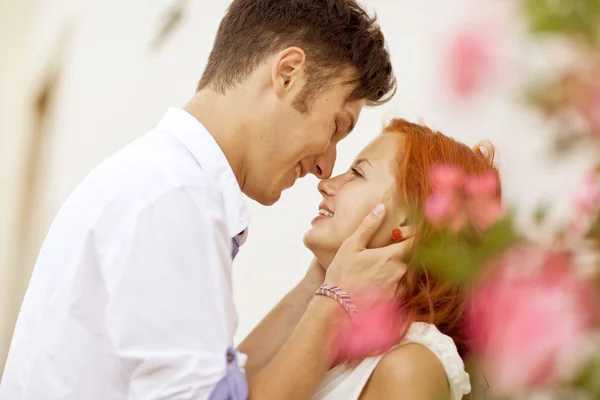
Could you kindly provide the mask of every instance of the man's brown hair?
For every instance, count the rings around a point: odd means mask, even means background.
[[[339,77],[346,68],[353,67],[357,74],[353,80],[347,83],[358,84],[347,101],[365,99],[368,105],[379,105],[389,100],[395,92],[396,82],[382,32],[376,22],[376,17],[370,17],[355,0],[233,0],[219,27],[211,54],[197,89],[209,88],[221,93],[241,82],[251,74],[255,68],[271,54],[291,46],[296,46],[304,50],[307,60],[306,64],[308,79],[306,86],[293,104],[300,112],[307,112],[309,103],[320,91],[324,90],[333,78]]]

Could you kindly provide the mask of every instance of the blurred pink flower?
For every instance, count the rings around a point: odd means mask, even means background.
[[[473,223],[479,230],[485,230],[505,217],[506,211],[502,206],[498,197],[500,183],[496,172],[489,171],[483,174],[468,176],[465,181],[464,190],[466,197],[465,205]]]
[[[590,327],[592,304],[587,296],[590,292],[588,283],[576,277],[571,264],[571,255],[565,252],[551,251],[532,246],[511,249],[491,266],[492,273],[483,279],[473,292],[469,300],[469,311],[468,316],[475,354],[481,359],[492,389],[505,393],[509,393],[527,388],[544,387],[566,377],[561,375],[565,365],[575,365],[575,358],[583,356],[578,351]]]
[[[595,212],[600,204],[600,183],[597,176],[598,172],[595,168],[592,170],[588,171],[585,176],[583,184],[579,191],[575,195],[573,199],[573,203],[578,213],[582,216],[589,215]]]
[[[486,36],[482,34],[479,30],[474,29],[470,30],[464,30],[454,37],[449,49],[449,59],[447,64],[452,92],[460,97],[467,97],[471,95],[479,89],[485,76],[490,72],[491,66],[491,54],[489,50]]]
[[[586,121],[590,130],[590,135],[597,138],[600,138],[600,82],[592,82],[580,89],[579,94],[575,99],[575,105]]]
[[[490,199],[485,201],[472,201],[468,206],[469,210],[468,212],[474,225],[481,230],[485,230],[501,220],[506,216],[506,211],[497,199]]]
[[[460,206],[459,200],[455,194],[447,192],[436,192],[427,197],[425,208],[425,215],[429,221],[436,225],[443,225],[458,213]]]
[[[460,232],[470,220],[478,229],[484,230],[505,217],[506,211],[502,206],[498,197],[500,183],[497,173],[493,171],[478,175],[469,175],[457,167],[450,165],[437,165],[430,168],[429,173],[431,192],[426,200],[424,210],[425,216],[434,226],[448,226],[453,232]]]
[[[463,208],[461,210],[454,214],[450,220],[448,226],[453,233],[458,233],[466,226],[470,219],[469,215]]]
[[[459,168],[450,164],[438,164],[430,167],[428,173],[430,183],[432,191],[437,192],[456,191],[462,186],[465,173]]]
[[[469,176],[465,181],[465,192],[468,196],[478,198],[482,197],[489,198],[495,198],[497,194],[499,186],[499,182],[497,174],[493,171],[489,171],[480,175]]]
[[[338,358],[345,361],[361,359],[370,355],[383,353],[398,343],[402,335],[402,314],[396,301],[361,294],[354,298],[360,313],[353,324],[348,320],[341,328],[335,342],[338,347]]]

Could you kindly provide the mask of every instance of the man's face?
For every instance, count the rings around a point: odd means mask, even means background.
[[[260,156],[261,160],[252,160],[255,168],[252,175],[253,181],[246,181],[246,185],[251,184],[251,191],[248,195],[263,205],[272,205],[280,198],[282,191],[293,186],[297,179],[311,173],[321,179],[330,177],[336,160],[337,144],[351,132],[357,122],[365,100],[347,101],[349,95],[356,86],[344,83],[350,78],[346,75],[334,80],[327,90],[320,92],[311,100],[306,113],[302,113],[294,107],[293,97],[289,96],[280,99],[273,111],[270,123],[264,125],[264,150]]]

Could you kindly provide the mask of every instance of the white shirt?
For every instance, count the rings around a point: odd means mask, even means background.
[[[225,373],[227,348],[233,345],[237,316],[232,297],[232,238],[243,244],[250,217],[243,195],[227,160],[215,141],[198,120],[182,110],[172,108],[155,129],[109,158],[88,175],[67,200],[57,216],[42,247],[18,320],[0,389],[0,400],[112,400],[205,399]]]

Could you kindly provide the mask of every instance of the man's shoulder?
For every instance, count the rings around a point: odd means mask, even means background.
[[[121,194],[128,196],[142,195],[144,198],[160,196],[164,193],[180,187],[189,187],[197,190],[212,189],[208,187],[210,184],[201,168],[190,154],[175,138],[151,132],[121,149],[98,165],[84,180],[78,189],[100,188],[116,195]]]
[[[185,150],[180,148],[175,141],[163,137],[144,136],[123,148],[106,159],[90,172],[75,189],[67,200],[63,208],[70,210],[76,209],[89,214],[91,226],[95,226],[103,220],[116,221],[129,219],[158,203],[174,196],[180,196],[183,192],[194,199],[200,208],[206,206],[219,208],[218,188],[214,187],[204,174],[201,168]]]
[[[96,171],[102,174],[117,176],[130,181],[150,181],[156,183],[178,181],[191,184],[204,182],[202,170],[193,157],[181,143],[171,135],[163,134],[159,131],[151,131],[150,133],[138,139],[121,149],[97,166]]]

